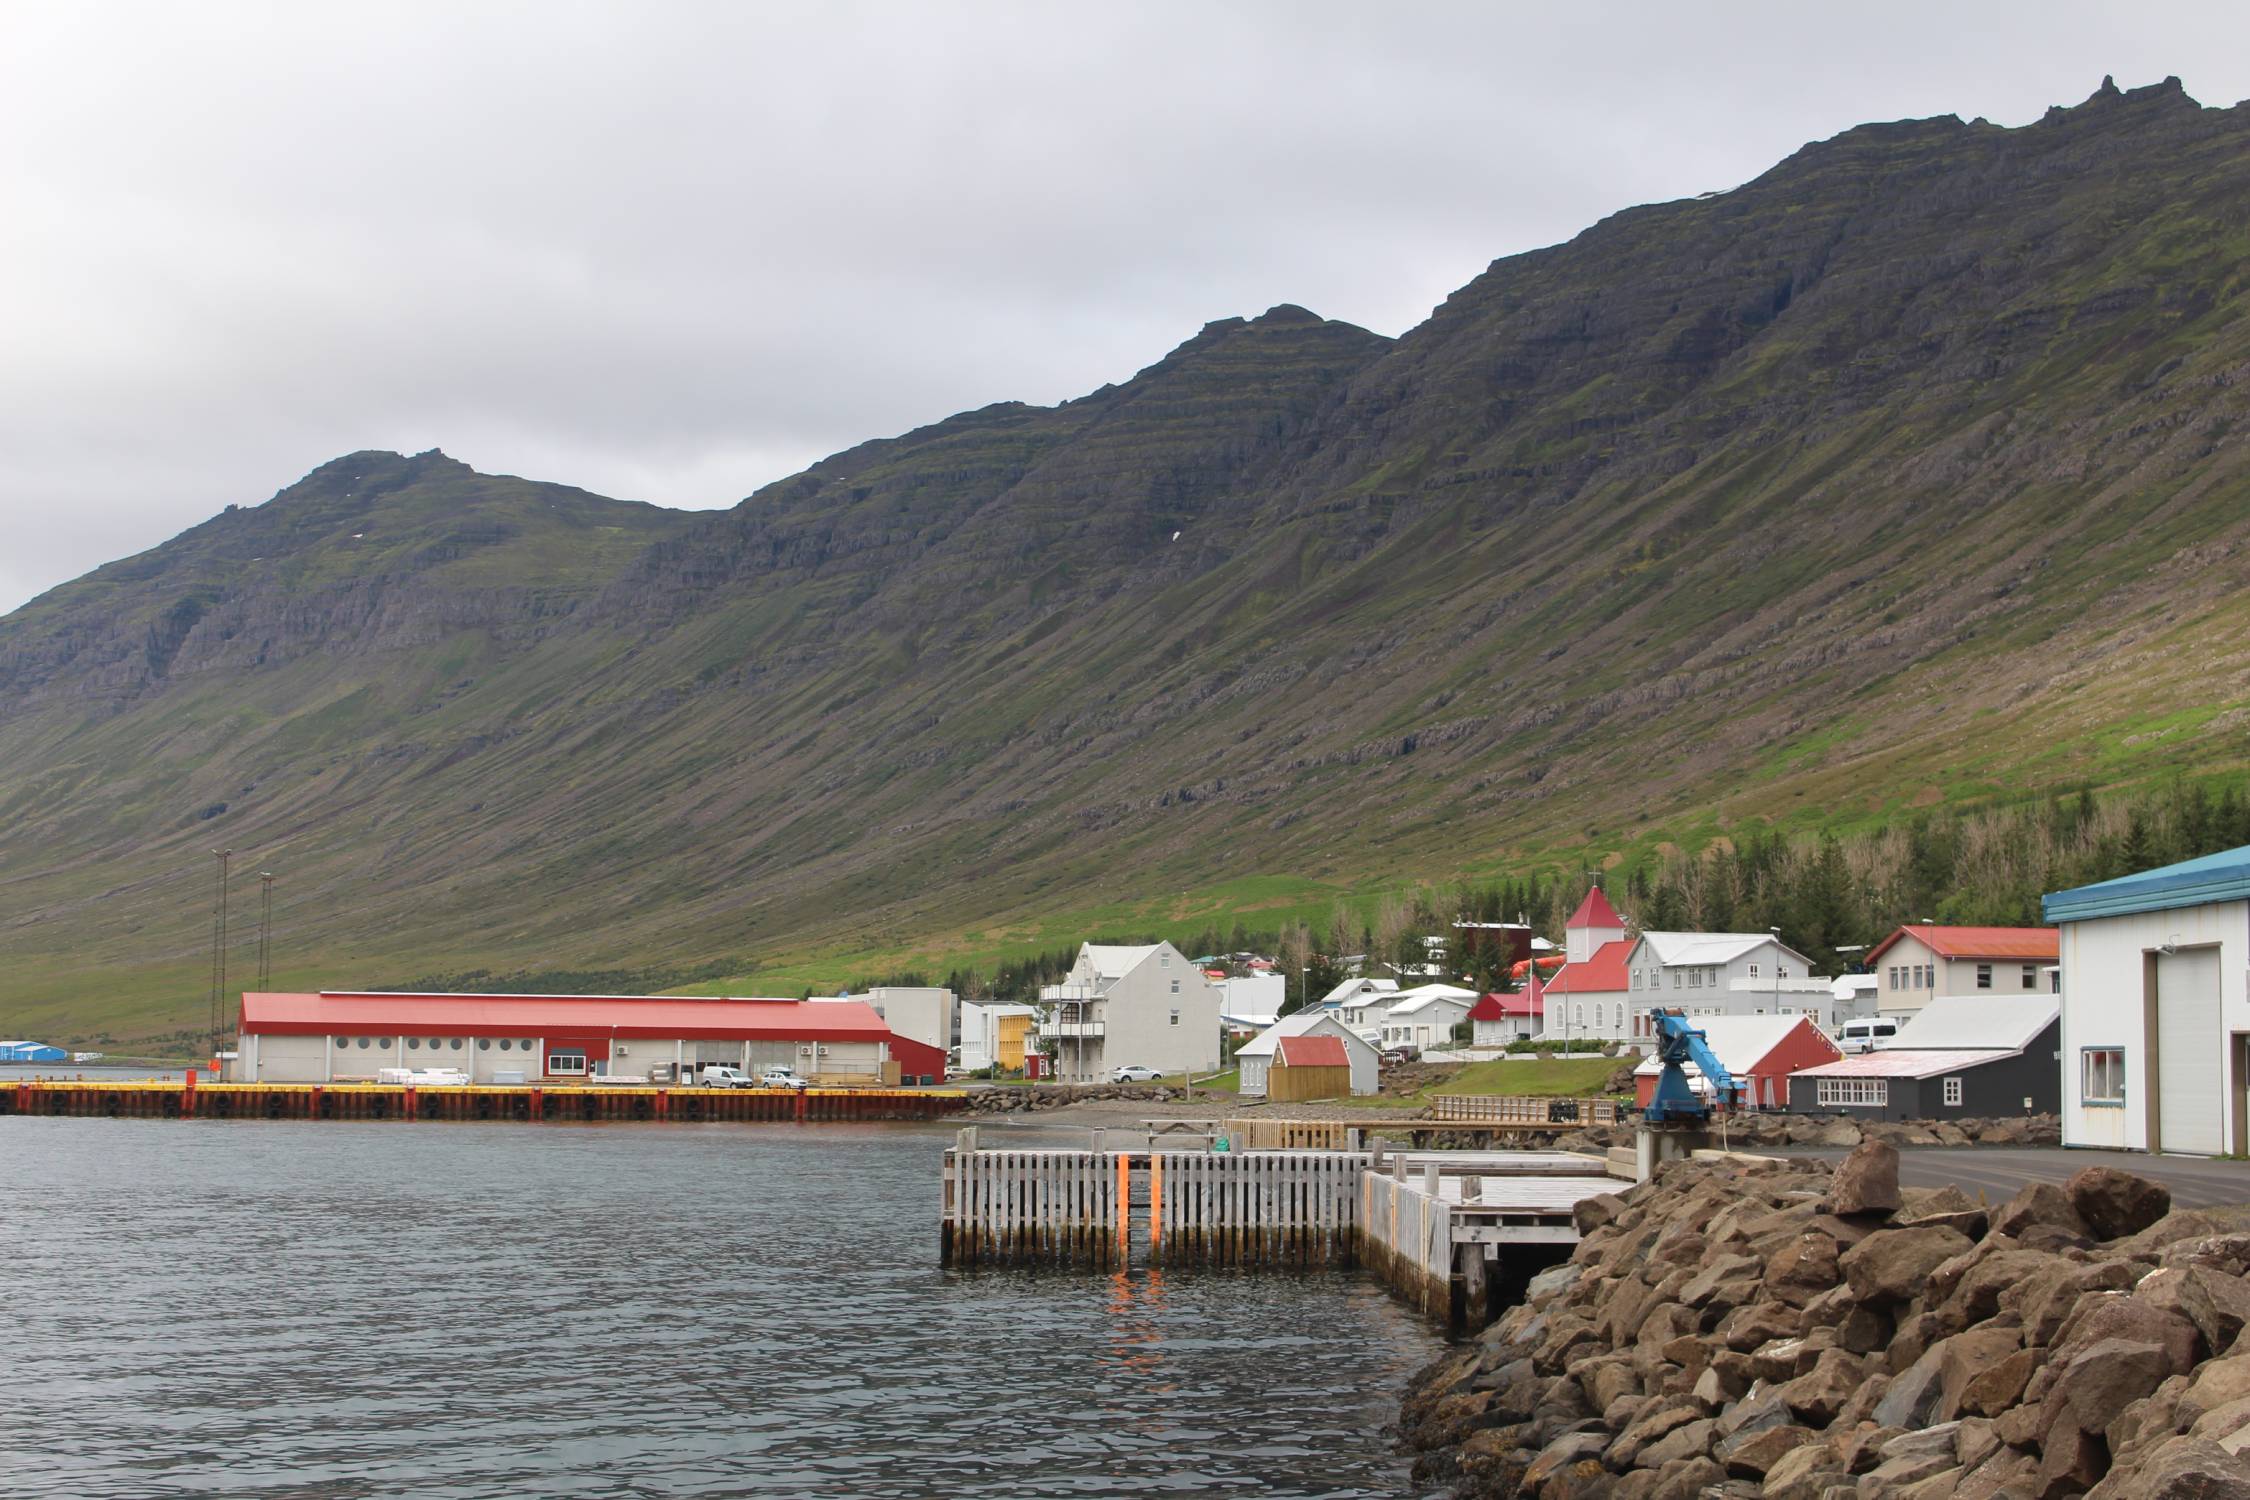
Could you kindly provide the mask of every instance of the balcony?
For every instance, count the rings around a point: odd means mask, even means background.
[[[1037,1034],[1044,1038],[1057,1038],[1081,1040],[1101,1040],[1105,1034],[1105,1023],[1100,1020],[1084,1020],[1052,1018],[1041,1021]]]

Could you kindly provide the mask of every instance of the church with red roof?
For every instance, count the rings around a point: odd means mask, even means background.
[[[1584,1037],[1623,1039],[1630,1035],[1628,957],[1631,949],[1623,921],[1598,885],[1590,889],[1566,924],[1565,965],[1540,986],[1543,1013],[1542,1034],[1549,1039],[1568,1040]]]

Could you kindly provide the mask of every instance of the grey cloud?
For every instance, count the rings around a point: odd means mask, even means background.
[[[2250,17],[2229,6],[1888,5],[1855,18],[1821,8],[1306,4],[980,5],[72,5],[0,5],[0,536],[0,609],[358,447],[443,448],[468,462],[664,504],[720,506],[828,451],[997,399],[1059,400],[1131,374],[1204,323],[1289,301],[1397,334],[1497,256],[1555,242],[1622,206],[1739,184],[1800,145],[1866,120],[1951,112],[2022,124],[2115,73],[2128,86],[2177,72],[2207,104],[2250,93]]]

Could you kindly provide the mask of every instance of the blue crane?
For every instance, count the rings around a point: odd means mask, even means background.
[[[1742,1087],[1708,1047],[1705,1032],[1690,1025],[1681,1010],[1660,1008],[1652,1013],[1658,1037],[1656,1056],[1662,1067],[1653,1095],[1643,1112],[1644,1119],[1654,1125],[1700,1124],[1708,1121],[1716,1104],[1739,1105]],[[1682,1066],[1692,1060],[1708,1085],[1708,1098],[1698,1098]]]

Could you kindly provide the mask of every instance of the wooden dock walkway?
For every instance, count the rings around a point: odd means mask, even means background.
[[[1598,1159],[1570,1153],[1506,1151],[985,1150],[972,1127],[945,1156],[941,1224],[941,1262],[952,1267],[1051,1265],[1113,1270],[1136,1264],[1186,1268],[1361,1267],[1375,1274],[1412,1306],[1455,1332],[1481,1327],[1496,1307],[1496,1292],[1557,1261],[1578,1241],[1572,1213],[1581,1199],[1616,1188]]]
[[[646,1122],[801,1122],[926,1120],[961,1110],[966,1098],[960,1090],[885,1088],[731,1089],[637,1085],[467,1085],[214,1083],[195,1080],[48,1080],[0,1084],[0,1115],[327,1121]]]

